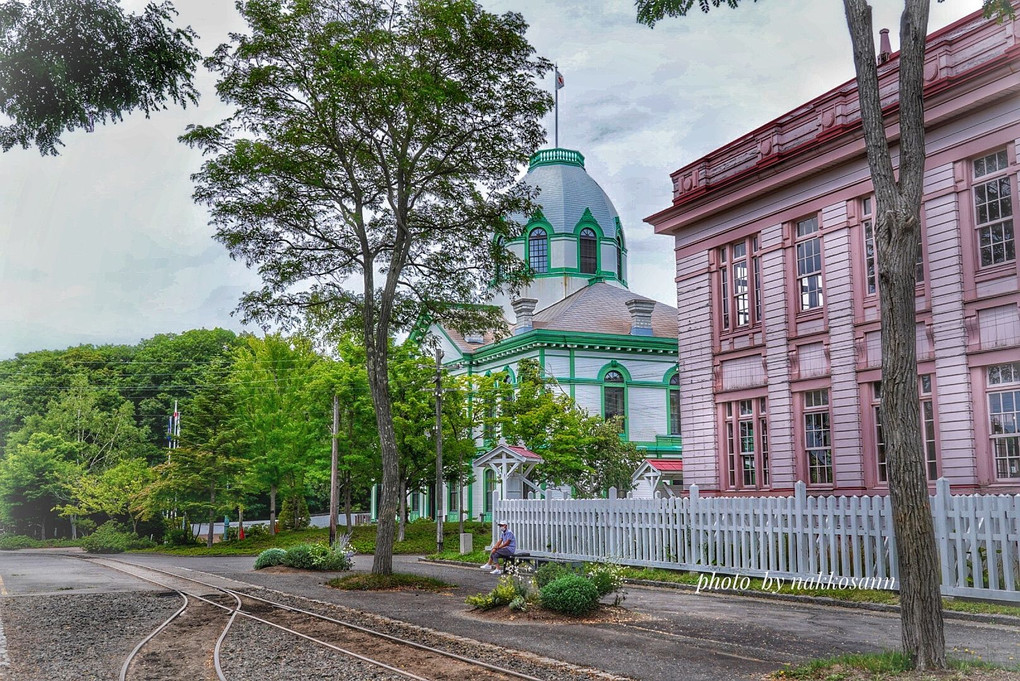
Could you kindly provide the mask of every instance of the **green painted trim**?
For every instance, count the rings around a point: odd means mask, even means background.
[[[550,270],[551,260],[551,246],[549,237],[554,231],[550,223],[543,218],[540,214],[531,220],[522,235],[524,240],[524,246],[525,261],[531,268],[531,255],[530,251],[531,241],[531,233],[536,230],[540,229],[545,232],[546,250],[546,271],[540,274],[545,274]]]
[[[603,381],[599,379],[587,378],[562,378],[557,377],[558,382],[574,385],[602,385]],[[666,390],[666,386],[660,383],[651,381],[625,381],[626,385],[631,387],[646,388],[654,388],[662,390]]]
[[[608,351],[620,351],[654,355],[667,354],[676,355],[678,351],[678,340],[674,338],[581,332],[567,332],[542,329],[533,329],[525,333],[509,337],[501,341],[484,346],[474,353],[463,353],[463,357],[469,364],[478,363],[521,353],[533,348],[552,347],[575,348],[584,347]]]
[[[601,368],[598,374],[599,379],[597,383],[603,387],[600,392],[601,404],[601,413],[604,418],[606,414],[606,406],[605,402],[606,388],[620,388],[623,392],[623,403],[624,427],[620,435],[622,439],[629,440],[630,409],[631,405],[628,387],[633,383],[629,371],[616,360],[612,360]],[[617,371],[622,375],[624,380],[622,384],[605,382],[605,375],[611,371]]]
[[[509,377],[509,381],[512,385],[517,383],[516,375],[512,367],[508,363],[503,367],[502,371],[506,373]]]
[[[539,351],[539,358],[538,356],[540,367],[544,373],[546,369],[546,361],[545,348],[540,346]]]
[[[623,375],[625,385],[630,385],[634,383],[628,370],[616,360],[614,359],[604,365],[597,374],[599,383],[605,382],[605,374],[611,371],[617,371]]]
[[[584,168],[584,156],[578,151],[562,148],[553,148],[540,150],[531,156],[529,160],[529,171],[534,168],[546,165],[569,165]]]

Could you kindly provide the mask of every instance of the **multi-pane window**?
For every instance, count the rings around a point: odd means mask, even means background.
[[[823,307],[824,301],[822,270],[821,237],[817,235],[819,228],[817,217],[813,217],[796,223],[796,237],[797,287],[799,294],[799,310],[804,311],[811,310]]]
[[[1005,173],[1008,165],[1007,152],[1003,150],[975,160],[973,165],[974,179],[973,188],[980,264],[983,268],[1016,260],[1013,220],[1013,209],[1010,177]]]
[[[598,263],[597,253],[598,245],[596,232],[589,228],[585,228],[580,231],[579,240],[580,272],[586,274],[596,274]]]
[[[607,421],[618,417],[621,419],[621,429],[622,427],[622,419],[625,418],[625,397],[624,378],[620,371],[612,370],[606,373],[603,379],[604,383],[603,389],[604,409],[604,416]]]
[[[1020,478],[1020,361],[988,367],[987,378],[990,426],[989,430],[997,478]]]
[[[739,400],[725,404],[729,482],[731,488],[754,488],[767,487],[770,483],[768,444],[767,401],[764,397]]]
[[[932,481],[938,479],[938,445],[936,437],[936,418],[934,406],[931,374],[919,375],[919,388],[920,400],[919,407],[922,444],[927,478]],[[878,481],[888,483],[888,471],[882,422],[881,393],[882,383],[880,381],[872,383],[872,406],[874,415]]]
[[[528,241],[529,261],[532,270],[536,273],[544,273],[548,272],[549,261],[548,256],[548,245],[547,234],[545,230],[541,228],[537,228],[531,231]]]
[[[669,435],[681,435],[680,404],[679,374],[673,374],[669,381],[669,386],[668,390],[669,396]]]
[[[832,454],[828,389],[823,389],[803,393],[803,410],[805,445],[808,479],[811,484],[831,484],[833,480]]]
[[[492,504],[493,494],[496,488],[496,479],[494,471],[488,468],[484,471],[483,478],[483,487],[484,491],[483,510],[484,513],[492,513]]]
[[[759,242],[757,236],[720,247],[718,254],[719,264],[719,307],[723,330],[731,330],[758,324],[761,319],[761,267],[760,258],[757,254]]]

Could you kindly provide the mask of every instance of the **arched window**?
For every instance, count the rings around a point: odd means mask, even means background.
[[[624,280],[623,265],[623,255],[624,245],[622,232],[617,237],[617,276],[618,280],[622,281]]]
[[[603,389],[604,418],[608,420],[618,417],[625,419],[626,413],[624,377],[620,371],[612,370],[605,374],[603,380],[604,384]],[[621,431],[623,426],[621,421]]]
[[[590,228],[585,228],[580,231],[579,241],[580,272],[584,274],[596,274],[598,263],[597,251],[598,245],[596,233]]]
[[[528,243],[529,264],[535,273],[544,273],[548,272],[549,261],[548,260],[548,247],[547,234],[545,230],[541,228],[536,228],[530,232]]]
[[[669,381],[668,395],[669,399],[669,409],[668,422],[670,435],[681,435],[680,402],[680,382],[678,373],[674,373]]]

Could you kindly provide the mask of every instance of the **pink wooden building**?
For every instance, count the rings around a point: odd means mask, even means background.
[[[697,483],[705,494],[787,494],[800,479],[815,493],[882,493],[887,486],[881,423],[880,321],[872,230],[874,203],[860,124],[856,83],[851,80],[673,173],[673,205],[647,218],[657,232],[675,237],[685,483]],[[917,347],[923,436],[930,480],[947,477],[954,491],[1020,492],[1020,292],[1014,217],[1020,213],[1017,187],[1020,176],[1020,21],[999,24],[976,13],[930,35],[924,73],[928,155],[917,266]],[[896,139],[897,54],[881,54],[879,71],[890,139]]]

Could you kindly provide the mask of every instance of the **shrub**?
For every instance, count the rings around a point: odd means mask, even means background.
[[[311,545],[311,557],[315,570],[338,571],[350,570],[353,566],[353,551],[345,540],[341,539],[337,541],[333,549],[325,542]]]
[[[155,544],[149,540],[140,538],[133,533],[127,531],[114,521],[108,521],[102,525],[94,532],[83,539],[81,545],[86,552],[103,554],[118,553],[134,549],[151,547]]]
[[[254,569],[261,569],[272,566],[281,565],[285,563],[286,550],[279,548],[271,548],[265,550],[259,554],[254,563]]]
[[[310,523],[310,513],[305,499],[303,495],[298,495],[293,497],[289,497],[284,500],[278,519],[279,527],[286,529],[299,530],[308,527]]]
[[[511,575],[503,575],[499,579],[495,588],[487,594],[481,594],[467,597],[466,602],[470,605],[482,610],[486,610],[509,604],[516,598],[522,597],[517,592],[517,588],[515,581]]]
[[[569,574],[575,574],[572,570],[563,564],[556,562],[548,562],[543,564],[535,571],[535,581],[538,588],[541,589],[557,579]]]
[[[191,528],[167,527],[164,532],[164,544],[172,546],[181,546],[196,545],[199,543],[197,539],[192,533]]]
[[[269,536],[268,524],[253,524],[251,525],[245,525],[245,541],[249,540],[260,539]],[[226,541],[237,541],[239,533],[237,525],[232,525],[228,528]]]
[[[509,610],[517,612],[521,612],[525,611],[527,606],[527,602],[525,598],[520,596],[516,596],[509,604]]]
[[[287,549],[283,564],[289,567],[300,569],[312,569],[315,567],[314,560],[312,553],[312,546],[308,544],[299,544]]]
[[[622,567],[613,563],[601,562],[591,563],[586,565],[585,574],[597,588],[600,597],[619,591],[623,585],[623,574]],[[617,604],[622,600],[622,596],[617,596]]]
[[[541,601],[543,606],[552,610],[575,616],[587,614],[597,606],[599,599],[598,590],[591,580],[576,574],[567,574],[551,582],[541,589]]]
[[[4,535],[0,537],[0,550],[14,550],[28,548],[39,548],[46,545],[41,541],[24,535]]]

